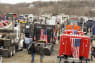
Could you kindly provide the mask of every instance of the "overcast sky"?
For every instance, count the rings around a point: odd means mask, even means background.
[[[58,1],[56,0],[0,0],[1,3],[5,3],[14,4],[23,2],[27,2],[30,3],[28,2],[39,1]]]

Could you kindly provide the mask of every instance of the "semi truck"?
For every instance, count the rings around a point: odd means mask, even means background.
[[[90,63],[89,55],[90,45],[90,37],[86,36],[83,31],[79,30],[77,30],[73,28],[74,29],[68,29],[70,30],[65,29],[64,32],[65,33],[60,36],[60,41],[59,56],[56,58],[58,58],[57,63]]]
[[[52,51],[53,51],[53,47],[56,41],[56,39],[54,39],[56,33],[55,29],[55,25],[51,25],[41,24],[27,24],[26,27],[26,32],[28,32],[24,34],[27,36],[30,36],[30,34],[33,38],[33,44],[34,42],[36,46],[39,47],[40,43],[41,44],[45,45],[43,46],[44,50],[44,54],[47,55],[51,55]],[[39,48],[36,48],[37,54],[38,52],[38,50]],[[28,52],[29,52],[29,51],[28,50]]]
[[[12,23],[11,26],[8,27],[8,26],[1,28],[0,29],[0,55],[2,55],[4,57],[9,57],[14,56],[17,51],[19,50],[23,50],[24,34],[20,32],[19,24],[15,27],[14,28]]]
[[[43,44],[39,42],[44,42],[45,46],[43,47],[44,49],[44,54],[47,55],[51,55],[51,54],[53,50],[54,45],[56,41],[56,39],[54,39],[56,33],[55,28],[55,26],[53,25],[39,24],[34,24],[34,28],[33,41],[36,41],[34,42],[39,44],[37,45],[41,44]]]

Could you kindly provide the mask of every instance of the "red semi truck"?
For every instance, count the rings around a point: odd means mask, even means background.
[[[59,56],[65,55],[70,56],[73,54],[72,48],[74,47],[75,49],[75,43],[74,44],[74,46],[71,45],[73,45],[72,42],[75,42],[77,42],[74,40],[80,39],[81,41],[79,48],[79,57],[86,57],[84,58],[88,59],[89,53],[90,42],[90,38],[86,36],[80,36],[72,35],[68,35],[64,34],[63,36],[62,34],[60,41],[60,45]],[[78,42],[78,44],[79,44],[79,43]]]
[[[78,63],[89,63],[89,56],[90,42],[90,37],[84,35],[84,32],[80,31],[72,30],[65,30],[63,35],[61,35],[60,40],[60,46],[58,59],[61,59],[56,62],[59,63],[68,63],[66,62],[70,63],[75,62],[76,63],[80,62]],[[72,58],[72,62],[71,59],[68,58]],[[84,62],[81,61],[82,59],[83,61]]]

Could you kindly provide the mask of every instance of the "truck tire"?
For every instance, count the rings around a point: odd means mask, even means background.
[[[21,48],[20,51],[23,51],[23,48]]]
[[[44,54],[48,56],[52,55],[51,54],[51,51],[47,48],[44,48]]]
[[[10,50],[9,53],[8,57],[12,57],[13,53],[12,54],[12,50]]]
[[[15,43],[14,42],[14,39],[11,39],[11,44]]]
[[[23,48],[24,40],[20,40],[18,45],[19,49],[19,51],[23,51]]]
[[[9,46],[8,53],[8,57],[12,57],[13,53],[13,46],[11,46],[10,48]]]
[[[15,49],[12,51],[12,56],[14,56],[16,52]]]
[[[16,52],[15,47],[14,45],[12,51],[12,56],[14,56]]]

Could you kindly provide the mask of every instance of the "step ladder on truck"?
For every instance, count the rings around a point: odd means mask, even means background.
[[[59,56],[57,58],[57,63],[90,63],[89,55],[90,41],[90,37],[84,35],[84,32],[78,30],[78,31],[73,29],[73,30],[68,29],[70,30],[65,29],[67,30],[65,30],[63,35],[61,35],[60,42]]]

